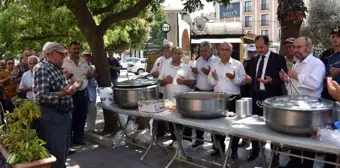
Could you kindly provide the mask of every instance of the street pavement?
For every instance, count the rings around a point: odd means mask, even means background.
[[[101,146],[90,141],[84,146],[72,147],[77,150],[76,154],[69,156],[67,163],[67,168],[140,168],[158,168],[165,167],[172,157],[175,150],[168,147],[168,145],[171,141],[166,138],[160,142],[167,152],[167,154],[155,146],[151,149],[149,153],[143,161],[139,160],[145,150],[128,144],[119,146],[115,151],[110,147]],[[262,164],[261,156],[251,162],[247,162],[246,159],[252,148],[249,145],[239,149],[239,158],[235,160],[228,159],[228,165],[233,168],[246,168],[263,167]],[[214,157],[210,155],[211,151],[211,143],[206,143],[202,146],[195,149],[185,148],[191,158],[192,157],[207,160],[217,163],[221,163],[221,157]],[[176,161],[169,167],[176,168],[192,168],[196,167],[183,162]],[[98,108],[98,114],[96,123],[96,127],[100,129],[104,123],[102,109]],[[122,70],[118,81],[122,81],[128,79],[126,70]],[[213,168],[218,166],[212,164],[204,163],[199,160],[195,160],[195,163],[204,166]],[[289,158],[286,156],[281,156],[280,161],[280,165],[283,166],[287,163]],[[268,162],[270,153],[270,145],[266,144],[265,154]],[[210,135],[205,132],[205,139],[210,141]],[[313,167],[317,168],[321,168],[322,164],[318,163]],[[229,140],[228,136],[225,143],[229,145]],[[128,73],[129,77],[135,75]],[[317,156],[321,159],[324,156]]]

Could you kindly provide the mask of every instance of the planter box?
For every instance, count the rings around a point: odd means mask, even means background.
[[[43,159],[27,163],[22,163],[14,165],[13,166],[12,164],[13,168],[51,168],[52,164],[56,161],[56,158],[53,156],[51,154],[49,158],[47,158]],[[0,151],[3,156],[7,159],[8,157],[8,153],[6,149],[4,148],[2,144],[0,144]]]

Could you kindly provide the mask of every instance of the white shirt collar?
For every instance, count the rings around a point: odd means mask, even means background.
[[[228,63],[233,64],[234,64],[235,61],[234,60],[231,56],[228,62]],[[219,62],[220,64],[224,64],[222,62],[222,59],[220,59]]]
[[[271,53],[271,50],[269,50],[265,55],[266,58],[270,58],[269,57]]]
[[[303,61],[300,61],[300,63],[307,63],[311,60],[313,56],[311,52]]]

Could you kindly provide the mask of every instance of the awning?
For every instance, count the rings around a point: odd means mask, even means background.
[[[199,44],[205,41],[207,41],[214,44],[215,43],[221,43],[225,42],[232,43],[242,43],[242,40],[239,38],[224,38],[220,39],[191,39],[191,44]]]

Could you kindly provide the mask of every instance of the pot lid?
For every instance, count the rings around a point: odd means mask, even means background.
[[[158,84],[158,81],[155,79],[150,79],[141,78],[137,79],[127,80],[120,82],[119,82],[114,86],[117,87],[121,87],[119,88],[125,87],[123,88],[136,87],[144,87]]]
[[[264,104],[265,106],[283,109],[292,110],[308,110],[312,111],[319,110],[328,110],[333,109],[335,103],[329,100],[308,96],[279,96],[277,97],[273,97],[266,99],[265,98]]]

